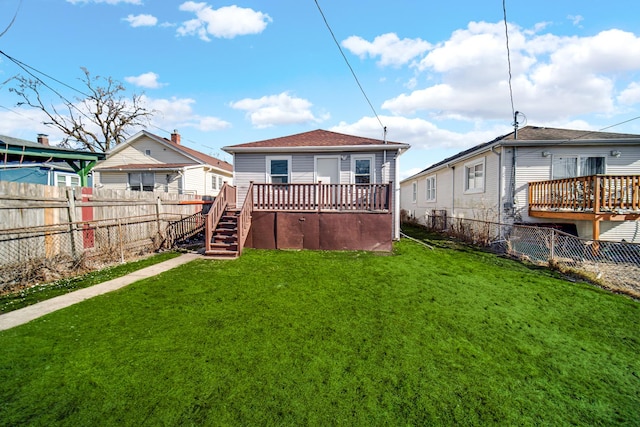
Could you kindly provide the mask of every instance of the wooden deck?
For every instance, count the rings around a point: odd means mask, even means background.
[[[566,220],[585,220],[592,221],[593,227],[593,238],[597,240],[599,236],[599,222],[604,221],[627,221],[640,219],[640,175],[592,175],[586,176],[529,183],[528,210],[530,217],[546,218]]]
[[[340,234],[339,238],[324,238],[320,244],[310,246],[324,249],[335,246],[341,249],[351,248],[362,249],[358,244],[359,239],[363,242],[363,248],[389,248],[391,240],[392,208],[392,184],[338,184],[304,183],[280,184],[251,183],[242,205],[237,207],[237,197],[236,188],[225,184],[210,209],[205,224],[205,253],[209,255],[236,257],[240,255],[249,237],[253,219],[258,213],[261,220],[261,235],[269,226],[276,230],[265,234],[275,235],[277,242],[297,240],[302,241],[321,241],[317,235],[328,232]],[[292,225],[307,221],[307,218],[285,217],[292,214],[313,214],[324,215],[321,221],[309,217],[305,230],[299,229],[293,239],[285,234],[293,229]],[[384,218],[360,217],[368,214],[384,214]],[[229,223],[232,219],[235,224],[233,230],[229,230]],[[328,215],[351,214],[337,218]],[[339,233],[337,223],[345,226]],[[250,240],[255,243],[261,240],[257,237]],[[368,241],[367,236],[374,238],[376,242]],[[384,240],[384,244],[377,245],[377,240]],[[380,236],[376,235],[375,230],[382,230]],[[279,231],[276,223],[282,224]],[[280,247],[278,243],[274,243],[274,247]],[[264,214],[277,214],[272,217]],[[266,227],[265,223],[274,223]],[[225,225],[220,225],[223,218]],[[309,226],[316,223],[317,227]]]

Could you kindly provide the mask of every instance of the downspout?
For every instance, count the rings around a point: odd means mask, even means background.
[[[387,168],[386,166],[387,162],[387,153],[386,148],[383,152],[382,176],[382,178],[383,183],[388,183]],[[384,129],[383,142],[386,146],[387,140],[386,136],[387,134],[387,129],[385,125]],[[397,175],[395,178],[396,182],[397,180]],[[397,163],[396,165],[396,171],[397,169]]]
[[[393,187],[393,206],[395,219],[394,220],[394,239],[399,241],[400,237],[400,210],[399,195],[400,191],[399,168],[399,162],[400,152],[398,149],[395,159],[395,166]]]
[[[515,201],[516,177],[516,171],[517,151],[517,147],[514,145],[512,148],[512,153],[511,176],[511,185],[509,197],[511,199],[509,200],[512,216],[515,221],[516,205]]]
[[[452,170],[452,193],[451,212],[451,218],[455,217],[455,165],[451,166],[448,163],[447,167],[450,167]]]
[[[498,156],[498,192],[497,215],[498,213],[497,220],[499,225],[502,221],[502,206],[503,202],[502,195],[503,197],[502,190],[502,160],[501,151],[495,151],[495,145],[491,149],[492,152]],[[500,233],[499,238],[501,239],[503,238],[502,233],[502,227],[500,227]]]

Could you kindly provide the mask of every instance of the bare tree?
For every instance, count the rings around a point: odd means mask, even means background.
[[[48,105],[41,96],[43,86],[47,86],[40,79],[31,79],[23,76],[15,77],[19,84],[10,90],[23,99],[17,106],[26,105],[40,110],[50,119],[43,124],[55,126],[66,135],[61,145],[71,148],[80,148],[96,152],[105,152],[116,145],[122,143],[129,135],[129,131],[137,127],[143,127],[148,124],[155,111],[146,109],[142,102],[142,95],[134,94],[129,99],[122,94],[126,89],[120,82],[109,77],[92,76],[86,68],[82,68],[85,75],[81,80],[88,90],[84,98],[76,97],[74,103],[56,92],[62,99],[65,110],[62,114],[54,104]],[[105,82],[103,86],[98,85],[101,81]]]

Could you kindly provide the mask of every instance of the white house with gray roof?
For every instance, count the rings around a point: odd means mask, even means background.
[[[401,182],[401,208],[410,216],[425,224],[435,211],[445,211],[448,217],[463,218],[505,223],[556,224],[584,238],[617,241],[640,242],[640,135],[584,131],[528,126],[517,131],[478,145],[441,161],[406,179]]]

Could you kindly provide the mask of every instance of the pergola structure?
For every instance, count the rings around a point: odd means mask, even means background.
[[[85,188],[88,184],[88,176],[90,172],[99,160],[105,159],[105,153],[82,151],[49,146],[47,139],[44,135],[38,135],[39,142],[33,142],[16,138],[4,136],[0,136],[0,165],[12,163],[26,164],[30,162],[64,161],[77,173],[80,178],[80,185]]]

